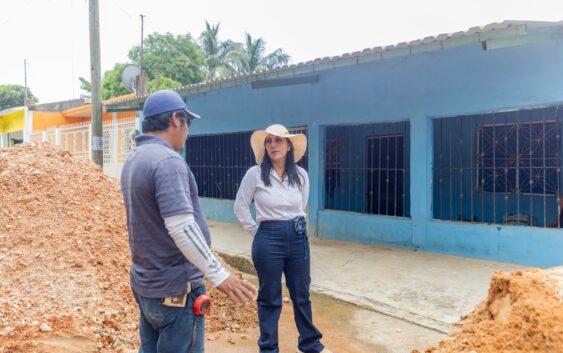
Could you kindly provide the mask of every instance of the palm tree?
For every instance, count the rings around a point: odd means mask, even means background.
[[[227,55],[232,67],[236,70],[237,73],[250,73],[259,70],[267,70],[279,66],[287,64],[290,60],[291,57],[280,48],[267,55],[264,55],[266,43],[261,37],[254,40],[250,34],[246,32],[244,44],[234,45],[232,49]]]
[[[205,59],[205,68],[208,79],[213,79],[218,77],[231,75],[235,70],[230,65],[228,58],[229,53],[236,49],[241,45],[230,40],[222,41],[219,40],[218,35],[220,23],[214,25],[210,24],[206,20],[206,29],[200,34],[200,47]]]

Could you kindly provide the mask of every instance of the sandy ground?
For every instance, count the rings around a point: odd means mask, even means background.
[[[317,327],[322,331],[324,336],[322,342],[335,353],[409,353],[412,349],[428,346],[446,337],[445,334],[368,310],[322,295],[317,295],[313,293],[312,297],[314,320]],[[222,333],[216,340],[209,340],[209,334],[206,343],[206,352],[230,352],[235,353],[258,352],[257,341],[259,334],[258,328],[249,329],[243,334]],[[280,353],[295,352],[298,334],[294,324],[291,303],[285,303],[283,309],[279,324],[280,348]],[[251,282],[257,281],[253,276],[245,275]],[[288,295],[284,287],[284,296]]]
[[[0,274],[0,353],[133,353],[138,349],[138,311],[130,292],[128,270],[130,263],[124,209],[118,182],[105,176],[100,168],[87,161],[75,160],[68,152],[46,144],[21,146],[0,150]],[[563,266],[548,271],[533,269],[511,272],[496,271],[492,278],[488,296],[457,324],[447,338],[440,333],[315,294],[312,298],[315,323],[324,334],[323,342],[334,352],[351,353],[419,352],[450,353],[563,353]],[[216,305],[208,321],[207,352],[257,352],[256,304],[232,307],[221,292],[210,291]],[[289,301],[284,306],[280,327],[280,348],[283,353],[296,351],[297,337]],[[362,286],[362,277],[354,285]]]
[[[347,353],[409,353],[412,349],[428,346],[444,338],[444,334],[367,310],[321,295],[312,294],[312,299],[315,323],[323,333],[324,337],[322,342],[334,352]],[[40,332],[22,341],[19,347],[25,347],[26,351],[36,353],[73,353],[94,352],[98,351],[99,335],[68,333],[60,332],[55,335]],[[257,341],[259,334],[258,328],[254,327],[236,333],[228,331],[206,333],[206,352],[228,352],[235,353],[258,352]],[[285,303],[280,320],[280,352],[294,352],[297,345],[298,333],[294,325],[291,303]],[[1,347],[0,352],[5,353],[14,353],[20,350]],[[244,276],[250,281],[256,283],[256,277],[249,275]],[[132,349],[124,349],[123,352],[136,352]],[[288,295],[284,288],[284,296]]]

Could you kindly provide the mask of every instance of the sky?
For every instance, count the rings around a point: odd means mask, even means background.
[[[255,0],[99,0],[102,73],[118,62],[128,62],[127,54],[130,48],[141,43],[141,14],[145,15],[144,28],[145,36],[153,32],[180,34],[190,33],[197,39],[205,27],[205,22],[220,23],[219,39],[242,41],[245,32],[265,40],[268,52],[282,47],[292,58],[292,64],[321,57],[333,56],[373,47],[391,45],[446,33],[452,33],[504,20],[563,21],[563,0],[468,0],[464,1],[444,0],[407,1],[403,0],[384,1],[371,0],[287,0],[279,1]],[[89,27],[89,0],[0,0],[0,84],[25,84],[24,60],[27,60],[27,84],[40,102],[44,103],[78,98],[81,94],[79,76],[90,79]]]

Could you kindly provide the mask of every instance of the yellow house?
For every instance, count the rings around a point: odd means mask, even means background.
[[[28,142],[31,134],[31,124],[29,123],[30,115],[27,107],[13,107],[15,108],[10,108],[0,111],[0,147],[9,147],[22,142]]]

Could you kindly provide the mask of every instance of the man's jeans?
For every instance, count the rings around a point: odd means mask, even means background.
[[[188,296],[185,308],[170,307],[162,305],[162,298],[149,298],[143,297],[134,292],[133,293],[140,310],[140,332],[141,346],[139,353],[204,353],[204,316],[195,316],[193,309],[193,304],[196,297],[206,292],[205,286],[201,285],[192,291]]]

